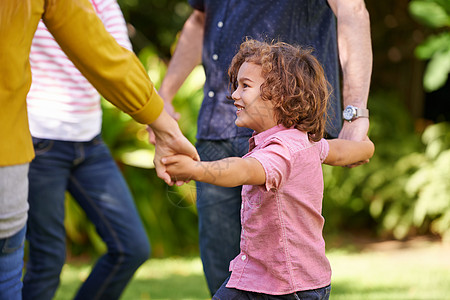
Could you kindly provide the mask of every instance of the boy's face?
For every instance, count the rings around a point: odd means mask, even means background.
[[[232,94],[232,98],[237,109],[237,119],[235,120],[235,124],[240,127],[246,127],[254,130],[257,132],[261,132],[271,128],[277,125],[274,115],[273,105],[271,101],[262,101],[260,93],[260,88],[265,80],[261,75],[262,67],[256,64],[248,62],[244,62],[239,69],[237,77],[238,85],[236,90]]]

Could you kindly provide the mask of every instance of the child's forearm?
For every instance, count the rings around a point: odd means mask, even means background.
[[[174,156],[165,157],[161,160],[165,167],[167,172],[173,181],[183,181],[194,180],[226,187],[233,187],[241,185],[260,185],[265,183],[265,171],[262,165],[254,158],[247,158],[231,157],[216,161],[195,161],[190,157],[183,155],[172,155]]]
[[[374,144],[370,140],[360,141],[355,141],[340,139],[334,139],[332,140],[327,140],[330,146],[329,153],[324,163],[335,166],[345,166],[355,164],[359,162],[368,160],[373,156],[374,152]]]
[[[230,187],[239,185],[239,183],[236,179],[235,169],[232,165],[236,163],[236,160],[231,158],[221,159],[223,160],[213,161],[202,161],[195,164],[195,170],[193,174],[193,178],[195,181],[199,181],[216,185],[225,186]]]
[[[225,187],[233,187],[246,184],[263,184],[265,179],[265,174],[263,174],[261,179],[260,170],[254,170],[258,168],[251,165],[255,163],[254,159],[249,160],[235,157],[230,157],[218,161],[206,162],[204,161],[196,163],[195,171],[193,173],[193,180],[199,181]]]

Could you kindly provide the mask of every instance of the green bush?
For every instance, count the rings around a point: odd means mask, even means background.
[[[375,154],[369,164],[352,169],[324,166],[325,189],[324,202],[324,214],[327,221],[326,232],[335,232],[341,230],[369,230],[381,236],[387,236],[402,239],[414,234],[432,233],[449,239],[450,230],[450,123],[440,123],[429,126],[421,136],[415,132],[413,121],[405,109],[394,96],[381,94],[370,98],[369,105],[371,112],[371,123],[370,136],[376,147]]]
[[[324,166],[324,177],[325,185],[323,210],[326,221],[326,232],[334,232],[342,230],[375,230],[379,228],[379,224],[383,219],[384,208],[382,204],[390,199],[394,200],[395,205],[402,205],[402,184],[390,186],[391,179],[399,177],[398,171],[403,175],[402,166],[394,167],[404,156],[419,150],[421,146],[419,138],[414,132],[414,125],[406,110],[394,94],[378,94],[370,97],[369,106],[371,113],[371,122],[369,135],[375,145],[375,154],[368,164],[351,169],[338,167]],[[384,201],[377,200],[381,197]],[[378,233],[384,233],[383,229]]]

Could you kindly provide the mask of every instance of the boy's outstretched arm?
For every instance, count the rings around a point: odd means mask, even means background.
[[[355,164],[362,161],[366,161],[373,156],[374,152],[374,144],[367,138],[363,141],[354,141],[341,139],[337,139],[327,140],[329,144],[329,152],[327,157],[323,163],[334,166],[346,166],[350,165]]]
[[[233,187],[241,185],[260,185],[265,183],[265,172],[263,166],[255,158],[244,158],[232,157],[216,161],[204,162],[206,161],[196,161],[185,155],[175,155],[162,158],[162,163],[166,166],[166,170],[174,181],[183,181],[194,180],[225,187]]]

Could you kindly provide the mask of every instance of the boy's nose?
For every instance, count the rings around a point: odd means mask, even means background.
[[[239,96],[238,89],[236,89],[232,94],[231,96],[233,100],[239,99],[238,98],[238,94]]]

